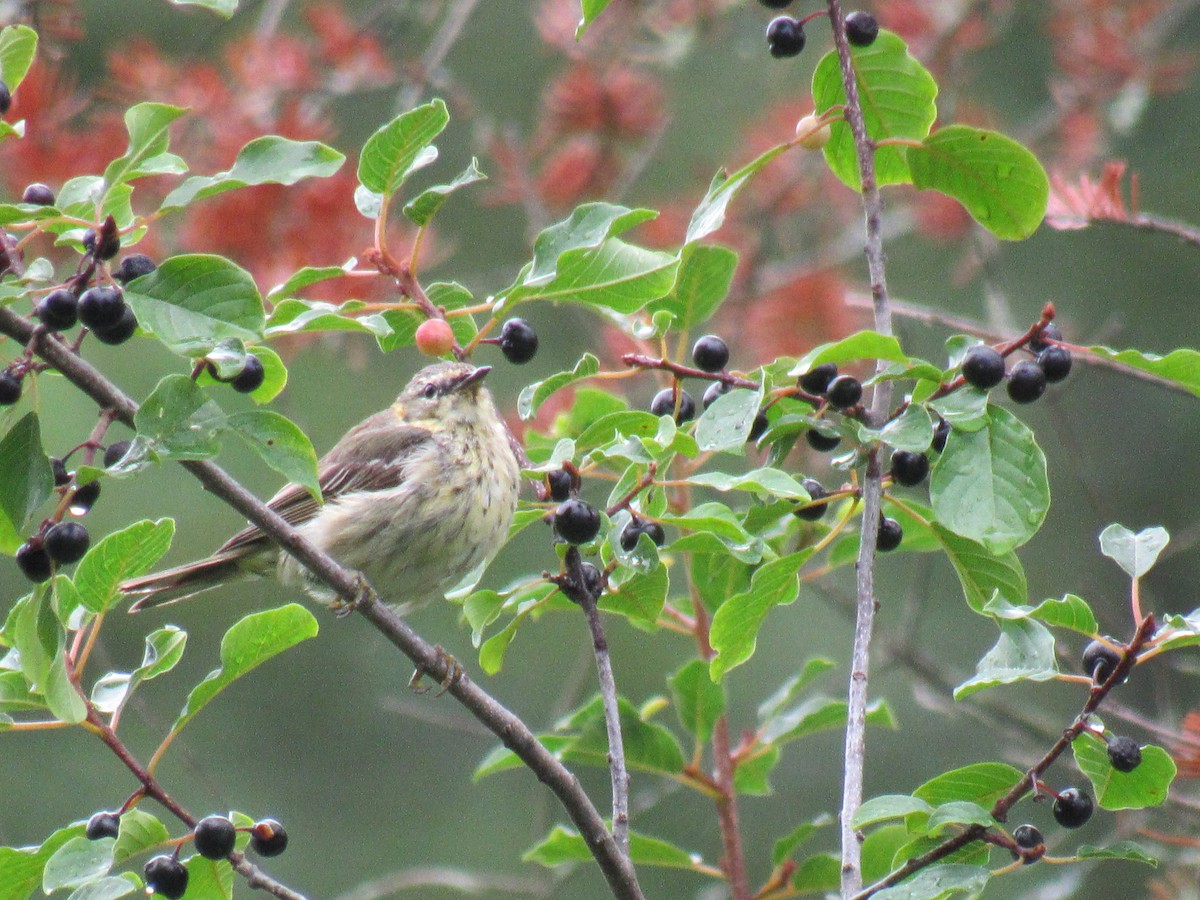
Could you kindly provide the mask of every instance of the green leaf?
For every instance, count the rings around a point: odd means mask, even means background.
[[[293,294],[309,286],[329,280],[342,277],[356,265],[356,259],[352,258],[344,265],[322,266],[305,266],[293,273],[285,282],[270,289],[267,294],[268,298],[277,302],[268,322],[268,327],[290,321],[293,316],[280,314],[279,307],[291,299]],[[344,309],[344,305],[321,304],[314,301],[311,306],[335,311]]]
[[[526,278],[501,297],[506,306],[534,299],[582,304],[626,315],[634,313],[650,302],[666,295],[673,285],[678,264],[678,257],[670,253],[642,248],[616,238],[609,238],[597,246],[566,250],[558,259],[552,279],[548,281]]]
[[[525,765],[514,752],[503,746],[497,746],[490,751],[478,765],[472,776],[473,781],[477,782],[488,776],[502,772],[526,769]],[[564,735],[544,734],[536,736],[539,743],[548,751],[557,756],[575,737]]]
[[[114,863],[120,863],[148,849],[165,843],[170,837],[168,829],[158,818],[138,807],[134,807],[120,815],[119,831],[113,850]]]
[[[864,330],[838,341],[821,345],[809,351],[789,371],[789,376],[801,376],[822,363],[841,363],[869,359],[903,363],[907,363],[909,359],[895,337],[868,330]]]
[[[229,415],[222,428],[236,434],[271,467],[291,481],[307,488],[314,498],[320,499],[321,493],[316,453],[309,439],[299,427],[281,414],[268,410],[249,410]]]
[[[761,733],[762,741],[783,744],[805,736],[827,730],[844,727],[847,720],[848,708],[846,701],[817,695],[807,698],[793,708],[781,711],[764,723]],[[868,704],[866,718],[867,724],[895,728],[897,724],[889,706],[881,699]]]
[[[969,801],[988,809],[1025,777],[1025,773],[1004,763],[979,763],[946,772],[926,782],[913,792],[913,796],[925,801],[933,806],[937,806],[954,801]]]
[[[426,226],[452,193],[465,186],[487,179],[478,167],[478,160],[473,157],[468,167],[449,183],[435,186],[425,190],[403,208],[404,215],[418,226]]]
[[[494,675],[501,670],[505,654],[509,645],[512,641],[523,618],[519,616],[513,618],[502,630],[484,642],[479,650],[479,663],[484,672],[489,675]]]
[[[272,311],[266,323],[265,336],[270,337],[282,334],[336,332],[352,332],[386,336],[391,330],[382,317],[375,316],[353,317],[344,314],[347,306],[330,303],[289,298],[280,301]],[[343,271],[338,267],[334,267],[339,272]]]
[[[753,654],[756,647],[758,632],[769,611],[776,606],[789,604],[797,598],[799,591],[798,571],[812,554],[811,547],[764,564],[755,571],[748,591],[730,598],[718,609],[712,621],[710,642],[717,655],[710,663],[710,677],[718,682],[727,672],[748,660]]]
[[[19,848],[0,847],[0,900],[26,900],[36,891],[40,890],[47,861],[67,842],[83,835],[84,827],[81,823],[57,830],[39,846]]]
[[[980,390],[970,385],[965,385],[950,394],[930,402],[929,406],[953,427],[948,438],[948,443],[953,441],[956,433],[977,432],[988,424],[988,406],[989,392]]]
[[[528,421],[534,417],[541,406],[554,393],[572,383],[595,375],[600,368],[598,359],[590,353],[585,353],[571,371],[560,372],[542,381],[531,384],[522,389],[517,402],[517,411],[522,420]]]
[[[766,467],[739,474],[720,472],[709,472],[692,475],[686,479],[688,483],[712,488],[719,491],[739,490],[765,494],[776,497],[808,502],[811,498],[803,486],[788,474],[778,469]]]
[[[913,813],[931,813],[934,808],[923,800],[909,795],[884,795],[866,800],[854,813],[851,823],[855,829],[859,829],[893,819],[902,819]]]
[[[758,157],[731,174],[727,174],[724,169],[718,172],[712,181],[705,196],[692,214],[685,237],[685,245],[693,243],[714,232],[722,226],[728,206],[753,175],[790,148],[791,144],[781,144],[766,151]]]
[[[1134,369],[1150,373],[1175,384],[1196,396],[1200,396],[1200,351],[1188,348],[1176,349],[1164,356],[1132,349],[1117,350],[1103,346],[1097,345],[1088,348],[1089,352],[1100,357],[1118,362]]]
[[[1072,743],[1072,750],[1078,767],[1093,784],[1099,806],[1109,810],[1138,809],[1162,805],[1167,798],[1170,786],[1177,773],[1176,764],[1165,750],[1152,744],[1142,748],[1142,761],[1132,772],[1122,773],[1111,766],[1104,740],[1083,734]]]
[[[32,691],[44,694],[48,689],[47,684],[54,661],[63,644],[64,638],[62,629],[54,615],[44,591],[36,590],[33,594],[20,599],[10,612],[6,622],[6,630],[8,639],[16,650],[21,670]]]
[[[411,173],[435,160],[438,152],[430,143],[448,124],[449,118],[445,103],[438,98],[402,114],[380,128],[366,141],[360,156],[357,178],[364,188],[376,194],[390,195],[396,192]]]
[[[966,601],[975,612],[982,613],[986,605],[996,593],[1011,604],[1020,604],[1027,599],[1028,589],[1025,575],[1019,559],[1012,551],[994,555],[980,543],[960,536],[934,522],[931,531],[941,544],[961,583]]]
[[[685,764],[684,754],[675,736],[664,726],[646,720],[628,699],[619,698],[620,723],[627,765],[630,769],[651,772],[674,777],[681,773]],[[608,739],[602,704],[598,697],[582,708],[572,720],[572,724],[580,728],[580,734],[562,751],[565,758],[604,767],[608,765]]]
[[[1157,527],[1144,529],[1136,534],[1121,524],[1110,524],[1100,533],[1100,545],[1102,553],[1112,559],[1133,579],[1139,579],[1154,566],[1160,553],[1168,544],[1170,537],[1165,528]]]
[[[1067,594],[1061,599],[1048,599],[1034,607],[1026,605],[1012,605],[1003,599],[987,603],[981,612],[997,617],[1010,619],[1032,618],[1052,627],[1062,627],[1090,636],[1098,635],[1099,626],[1091,609],[1083,599],[1073,594]]]
[[[661,614],[670,587],[668,568],[663,565],[655,565],[648,571],[636,571],[610,579],[610,590],[600,598],[600,610],[627,616],[633,625],[653,630]],[[627,560],[636,561],[637,557],[626,556]],[[648,560],[653,565],[653,557]]]
[[[764,726],[772,719],[784,713],[801,692],[816,680],[837,666],[832,660],[820,657],[808,658],[799,672],[789,678],[770,696],[759,705],[757,714],[760,726]]]
[[[0,441],[0,551],[11,554],[24,542],[26,525],[51,493],[54,485],[51,466],[42,446],[39,420],[34,412],[26,414],[14,424]]]
[[[546,838],[521,856],[523,861],[534,862],[546,867],[551,867],[569,862],[592,861],[593,856],[582,836],[562,826],[556,826]],[[699,854],[691,853],[664,841],[630,832],[630,859],[636,865],[694,870],[702,860]]]
[[[67,900],[116,900],[138,891],[140,885],[139,880],[133,872],[127,872],[117,876],[111,876],[99,878],[83,885],[71,893]]]
[[[891,137],[919,141],[925,138],[937,116],[935,101],[938,91],[934,78],[909,52],[903,40],[891,31],[883,30],[869,47],[851,47],[852,59],[868,137],[877,142]],[[857,154],[848,123],[840,116],[830,123],[830,138],[824,149],[826,161],[835,175],[854,190],[862,189]],[[818,63],[812,76],[812,93],[817,116],[847,102],[837,53],[831,50]],[[911,179],[903,146],[878,146],[874,155],[878,185],[908,183]]]
[[[986,867],[952,863],[944,863],[926,867],[899,884],[873,894],[874,900],[942,900],[958,894],[968,894],[976,896],[983,891],[990,878],[990,872]]]
[[[233,900],[233,870],[228,860],[209,860],[197,854],[186,861],[186,867],[189,876],[187,890],[188,894],[207,900]]]
[[[708,665],[702,660],[693,658],[668,679],[674,699],[676,712],[683,727],[702,745],[710,740],[716,720],[725,712],[725,693],[721,686],[713,683],[708,674]]]
[[[779,866],[818,831],[832,824],[836,820],[828,813],[823,813],[808,822],[801,823],[791,832],[774,843],[772,853],[772,866]]]
[[[1000,636],[997,642],[978,663],[975,676],[954,689],[955,700],[961,700],[975,692],[999,685],[1023,681],[1048,681],[1058,675],[1053,636],[1044,625],[1031,619],[999,620]]]
[[[75,574],[74,583],[85,608],[94,613],[104,612],[121,599],[118,586],[122,581],[148,572],[170,547],[174,532],[174,520],[167,518],[154,521],[142,520],[107,536],[91,548],[79,564]]]
[[[798,867],[791,880],[791,885],[799,894],[820,894],[824,895],[837,890],[841,879],[841,863],[838,857],[830,853],[818,853],[805,859]]]
[[[339,170],[345,160],[345,155],[317,141],[297,141],[273,135],[254,138],[240,149],[232,167],[228,170],[209,176],[193,176],[186,179],[169,193],[160,205],[159,214],[180,209],[197,200],[208,198],[237,188],[267,184],[291,185],[305,178],[331,176]]]
[[[152,679],[173,669],[181,658],[186,647],[187,633],[176,626],[168,625],[154,631],[146,637],[142,664],[117,685],[118,693],[114,705],[103,711],[112,711],[123,706],[141,683]],[[93,691],[93,703],[97,702]]]
[[[675,317],[673,326],[684,331],[703,323],[715,313],[727,296],[736,270],[739,255],[731,249],[717,245],[686,244],[682,250],[674,284],[669,294],[651,304],[650,312],[667,311]]]
[[[149,442],[148,448],[152,455],[161,459],[203,459],[212,457],[220,451],[220,445],[217,436],[225,421],[225,415],[195,382],[183,374],[165,376],[135,414],[135,425],[139,434]]]
[[[993,828],[997,823],[990,812],[978,804],[968,801],[952,801],[936,807],[930,815],[925,827],[926,833],[936,837],[949,825],[980,825]]]
[[[741,757],[736,764],[733,781],[735,793],[753,796],[768,796],[774,792],[769,780],[769,776],[782,758],[782,750],[776,745],[760,744],[748,755]]]
[[[700,450],[717,452],[735,450],[740,453],[747,442],[753,422],[759,411],[764,396],[761,386],[757,391],[736,389],[722,395],[705,410],[696,422],[695,437]]]
[[[225,18],[229,18],[237,11],[239,0],[167,0],[175,6],[196,6],[207,9]]]
[[[924,139],[921,147],[907,147],[907,160],[914,186],[921,190],[932,189],[958,200],[973,218],[998,238],[1009,240],[1023,240],[1035,233],[1045,214],[1049,193],[1048,177],[1035,155],[1016,141],[998,132],[952,124]]]
[[[1132,841],[1119,841],[1104,847],[1100,847],[1093,845],[1084,845],[1078,848],[1075,855],[1080,859],[1117,859],[1142,863],[1154,867],[1158,867],[1158,860],[1147,852],[1143,847]]]
[[[265,326],[265,316],[262,299],[250,273],[223,257],[205,254],[189,254],[169,258],[161,263],[155,271],[130,283],[125,294],[142,328],[158,337],[168,348],[181,355],[200,358],[216,348],[223,339],[235,338],[247,342],[260,340]]]
[[[220,654],[221,666],[212,672],[190,692],[184,708],[172,728],[176,734],[206,705],[233,681],[290,647],[317,634],[318,624],[312,614],[299,604],[290,604],[279,608],[249,615],[233,625],[222,638]]]
[[[178,174],[186,169],[169,166],[165,170],[157,160],[165,154],[169,145],[169,126],[187,111],[183,108],[157,102],[143,102],[130,107],[123,118],[130,138],[125,154],[109,163],[105,171],[106,195],[121,184],[149,174]]]
[[[580,40],[585,30],[601,13],[609,4],[612,0],[581,0],[582,17],[577,27],[575,34],[576,41]]]
[[[8,87],[11,92],[15,92],[23,80],[34,59],[38,43],[38,35],[33,29],[23,25],[9,25],[0,30],[0,78]]]
[[[640,208],[634,209],[602,202],[594,202],[579,205],[567,219],[546,228],[536,238],[532,263],[523,274],[517,285],[532,286],[549,284],[558,276],[558,262],[568,251],[597,250],[608,240],[658,215],[653,210]]]
[[[953,431],[944,451],[933,466],[930,488],[931,501],[938,522],[953,532],[980,543],[993,554],[1001,555],[1028,541],[1039,530],[1049,507],[1050,498],[1045,458],[1030,429],[1004,408],[992,406],[987,427],[973,433]]]
[[[927,452],[932,442],[933,427],[931,418],[927,410],[919,404],[911,404],[900,416],[886,424],[879,432],[879,439],[896,449],[919,453]]]
[[[42,890],[48,895],[59,889],[73,888],[106,874],[112,866],[114,839],[108,838],[92,841],[82,835],[71,838],[56,850],[46,863],[42,878]]]
[[[43,692],[48,709],[60,721],[77,724],[88,718],[86,705],[67,671],[65,646],[60,646],[54,657],[46,677]]]

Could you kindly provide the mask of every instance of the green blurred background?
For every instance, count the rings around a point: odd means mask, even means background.
[[[511,896],[498,879],[521,880],[531,896],[586,898],[608,896],[593,866],[550,874],[519,859],[562,816],[548,793],[525,771],[471,782],[471,770],[496,742],[450,699],[408,692],[409,665],[364,622],[318,612],[322,633],[236,683],[186,730],[159,771],[174,796],[197,814],[232,809],[283,820],[292,839],[289,852],[266,867],[286,883],[313,898],[338,897],[360,883],[421,867],[448,867],[480,877],[483,897]],[[1127,628],[1127,585],[1120,570],[1098,555],[1097,534],[1108,522],[1165,526],[1177,541],[1143,586],[1150,609],[1185,612],[1197,606],[1198,423],[1195,398],[1079,363],[1070,380],[1020,415],[1034,427],[1049,460],[1053,504],[1044,530],[1021,552],[1034,600],[1075,592],[1092,602],[1104,626],[1120,636]],[[1194,300],[1200,252],[1168,237],[1103,225],[1075,233],[1042,229],[1030,240],[989,254],[981,276],[958,279],[961,255],[906,229],[889,247],[889,284],[895,296],[1011,332],[1027,327],[1047,299],[1056,302],[1067,340],[1162,352],[1196,342],[1200,320]],[[1082,690],[1069,684],[1002,689],[954,707],[945,688],[917,680],[915,665],[962,681],[996,638],[994,626],[966,610],[950,567],[938,559],[899,554],[880,562],[879,659],[871,691],[893,703],[901,728],[868,735],[867,793],[906,792],[946,768],[995,758],[1028,765],[1079,708]],[[811,67],[828,46],[828,29],[815,22],[804,57],[786,64],[768,58],[761,37],[768,11],[747,1],[728,7],[715,28],[683,30],[666,80],[671,124],[623,201],[653,207],[670,197],[694,204],[716,168],[750,158],[741,135],[775,103],[805,99]],[[534,22],[549,6],[520,0],[486,0],[476,5],[444,63],[453,117],[431,180],[446,181],[476,154],[486,127],[535,128],[544,82],[562,62],[538,41]],[[0,843],[33,845],[61,824],[119,804],[135,786],[121,765],[82,730],[0,736]],[[167,621],[188,628],[189,648],[175,674],[144,687],[124,718],[125,738],[147,757],[195,682],[216,665],[220,636],[240,615],[297,598],[271,583],[256,583],[134,618],[114,614],[96,651],[99,667],[127,670],[139,662],[143,634]],[[364,365],[348,365],[347,340],[312,343],[290,360],[290,384],[275,406],[305,429],[321,453],[350,425],[388,403],[421,360],[411,351],[382,356],[359,337]],[[154,0],[92,0],[81,5],[86,41],[65,45],[64,67],[82,87],[100,79],[105,58],[141,35],[177,60],[216,59],[226,43],[256,27],[264,7],[250,3],[229,22]],[[804,586],[799,602],[771,614],[753,660],[729,678],[735,729],[752,726],[755,706],[811,655],[830,655],[841,667],[826,689],[838,695],[850,642],[850,576]],[[500,675],[480,681],[536,729],[546,728],[595,689],[591,653],[583,620],[559,614],[522,629]],[[1197,222],[1200,95],[1191,79],[1184,91],[1152,99],[1127,135],[1114,137],[1108,155],[1127,159],[1139,174],[1144,209]],[[1003,39],[973,57],[954,94],[989,106],[997,126],[1020,136],[1046,104],[1049,51],[1043,27],[1055,4],[1013,4]],[[840,801],[841,735],[831,732],[790,746],[772,777],[773,797],[744,799],[740,808],[753,881],[766,876],[773,840]],[[171,465],[106,487],[87,524],[95,536],[143,517],[174,516],[178,526],[171,562],[202,556],[240,526],[237,516]],[[463,281],[480,298],[510,282],[530,251],[530,235],[519,209],[484,204],[468,191],[449,202],[437,225],[451,249],[426,278]],[[718,860],[721,848],[711,804],[685,790],[634,774],[634,827]],[[534,363],[516,370],[494,354],[493,392],[508,410],[522,385],[567,366],[599,340],[599,321],[571,309],[533,309],[543,348]],[[988,897],[1142,897],[1148,871],[1126,863],[1091,868],[1038,866],[993,884]],[[635,703],[666,690],[661,677],[687,658],[692,647],[674,636],[645,634],[616,619],[608,628],[619,686]],[[1171,729],[1198,698],[1195,663],[1152,666],[1119,694],[1119,701]],[[46,445],[52,453],[81,441],[96,419],[92,404],[52,378],[41,378],[38,399]],[[181,362],[140,339],[122,348],[89,347],[86,353],[136,399]],[[397,111],[395,86],[339,99],[332,143],[354,160],[361,141]],[[399,58],[425,48],[447,4],[396,3],[377,22],[377,35]],[[1044,806],[1024,803],[1016,815],[1044,828],[1055,854],[1139,825],[1142,817],[1102,814],[1080,832],[1063,835]],[[502,554],[486,577],[492,586],[554,564],[545,530],[532,527]],[[449,605],[415,613],[413,625],[477,672],[468,632]],[[643,884],[650,897],[719,897],[722,889],[690,874],[644,869]],[[276,476],[232,444],[220,461],[262,497],[279,486]],[[897,319],[909,352],[936,358],[951,329]],[[1194,46],[1200,31],[1193,4],[1179,4],[1178,29],[1168,46]],[[27,587],[11,563],[0,566],[0,597],[18,598]],[[605,771],[579,772],[602,810],[609,796]],[[861,291],[865,270],[854,251],[846,253],[845,277]],[[1177,810],[1158,818],[1156,827],[1196,827]],[[460,897],[454,890],[422,886],[399,896]],[[375,16],[385,4],[346,3],[351,16]],[[1053,770],[1053,784],[1082,778],[1067,761]],[[1000,724],[972,709],[998,701]],[[284,31],[307,4],[295,2],[284,9]],[[1025,718],[1049,736],[1034,740],[1017,722]],[[472,112],[455,111],[454,95],[469,95]],[[736,356],[753,341],[731,333]],[[652,390],[647,380],[633,392],[640,403]],[[1125,728],[1141,740],[1158,740],[1146,729]],[[834,850],[833,828],[815,846]],[[1083,642],[1067,642],[1066,655],[1076,659]]]

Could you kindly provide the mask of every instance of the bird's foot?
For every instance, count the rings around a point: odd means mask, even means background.
[[[465,672],[461,665],[453,656],[449,654],[439,645],[434,648],[439,667],[445,671],[439,682],[441,688],[434,697],[440,697],[457,684],[464,677]],[[416,668],[408,684],[409,689],[416,693],[421,694],[427,693],[432,687],[424,684],[422,680],[427,673],[423,668]]]
[[[355,572],[355,596],[353,600],[347,601],[340,597],[336,597],[330,604],[330,608],[337,618],[344,618],[352,613],[362,604],[374,599],[374,590],[361,572]]]

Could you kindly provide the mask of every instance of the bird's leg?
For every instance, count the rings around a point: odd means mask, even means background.
[[[456,659],[446,651],[438,644],[434,649],[438,661],[445,670],[445,675],[439,682],[441,689],[434,696],[441,697],[464,677],[465,671]],[[418,667],[414,672],[408,684],[409,689],[418,694],[427,693],[430,688],[422,684],[422,680],[425,674],[431,674]]]
[[[330,604],[330,608],[337,618],[344,618],[353,612],[360,605],[375,599],[374,590],[361,572],[355,572],[355,598],[349,602],[337,596]]]

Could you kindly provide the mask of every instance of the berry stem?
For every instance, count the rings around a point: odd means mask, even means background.
[[[630,353],[622,356],[622,361],[625,365],[641,369],[657,369],[669,372],[677,378],[694,378],[722,382],[732,387],[756,390],[760,385],[754,381],[724,372],[711,373],[695,368],[676,363],[666,358],[655,358],[642,354]]]

